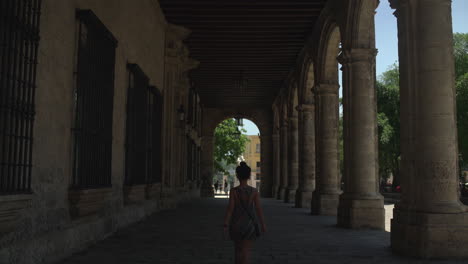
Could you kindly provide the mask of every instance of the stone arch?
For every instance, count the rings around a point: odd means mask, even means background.
[[[313,104],[314,100],[314,95],[313,90],[315,83],[315,70],[314,66],[313,61],[308,61],[307,65],[305,65],[305,70],[303,75],[302,96],[300,102],[304,104]]]
[[[272,189],[272,165],[273,161],[272,152],[272,126],[273,118],[272,109],[266,108],[255,109],[245,108],[233,109],[203,108],[202,139],[202,176],[204,185],[202,187],[202,194],[207,192],[208,196],[212,195],[209,180],[213,173],[213,167],[214,131],[217,125],[224,120],[229,118],[240,117],[246,118],[254,122],[260,131],[261,141],[261,160],[262,182],[260,190],[262,197],[271,197]]]
[[[374,21],[375,11],[378,6],[379,2],[378,0],[356,0],[354,1],[343,1],[343,10],[341,24],[343,36],[343,46],[348,49],[355,48],[361,49],[370,48],[375,48],[375,25]]]
[[[340,29],[337,24],[333,21],[329,21],[329,23],[325,25],[324,29],[322,32],[323,36],[320,41],[318,54],[317,61],[317,79],[320,83],[324,82],[338,84],[338,62],[337,58],[340,52],[340,48],[341,36]]]
[[[280,125],[280,111],[277,106],[276,104],[273,108],[273,129],[275,130],[279,129]]]
[[[261,135],[271,135],[271,115],[270,117],[271,111],[265,110],[238,109],[209,109],[209,108],[204,111],[207,117],[204,120],[202,132],[203,135],[213,135],[215,127],[224,120],[231,118],[239,117],[248,119],[255,123],[259,129]]]
[[[313,103],[313,95],[311,89],[314,85],[313,83],[315,78],[315,73],[314,60],[312,55],[312,51],[308,45],[306,50],[304,50],[304,55],[300,56],[302,58],[298,64],[297,68],[298,90],[298,94],[299,104],[309,104]],[[312,80],[312,85],[309,84]]]
[[[290,87],[288,98],[288,117],[293,117],[291,116],[297,117],[298,113],[297,112],[297,108],[299,104],[298,89],[297,84],[295,81]]]

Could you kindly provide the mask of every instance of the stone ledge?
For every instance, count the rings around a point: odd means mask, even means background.
[[[12,195],[0,196],[0,236],[4,234],[8,233],[14,230],[21,216],[22,211],[27,208],[31,207],[31,203],[33,196],[32,194],[18,194]]]
[[[110,197],[112,193],[112,187],[108,187],[106,188],[93,189],[77,190],[70,190],[69,193],[70,210],[70,214],[72,218],[77,218],[92,215],[96,213],[101,210],[104,206],[106,202]]]
[[[124,204],[128,205],[126,204],[140,203],[146,200],[147,194],[147,184],[142,184],[138,185],[128,185],[124,186],[123,190],[124,200]]]
[[[146,192],[145,190],[147,200],[160,199],[161,197],[161,183],[153,183],[155,184],[150,184],[146,186]]]

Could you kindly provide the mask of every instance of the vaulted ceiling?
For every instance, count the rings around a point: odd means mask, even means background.
[[[186,43],[189,48],[191,57],[201,62],[200,66],[191,72],[191,77],[199,93],[203,104],[208,107],[243,107],[270,106],[296,60],[298,54],[304,45],[307,36],[312,30],[315,22],[324,6],[326,0],[159,0],[168,22],[188,28],[193,31]]]

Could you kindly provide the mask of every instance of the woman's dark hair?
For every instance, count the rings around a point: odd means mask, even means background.
[[[236,174],[238,179],[241,180],[245,180],[250,178],[251,170],[251,168],[247,166],[247,164],[246,163],[242,161],[238,167],[236,169]]]

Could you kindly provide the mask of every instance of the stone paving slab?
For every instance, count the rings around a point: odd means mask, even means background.
[[[77,254],[62,262],[64,264],[78,264],[111,263],[116,264],[131,263],[142,264],[146,263],[161,264],[216,264],[233,263],[233,247],[232,242],[224,239],[222,233],[222,225],[227,199],[198,199],[182,205],[178,209],[160,212],[141,222],[119,231],[114,235],[84,251]],[[349,230],[335,227],[336,217],[320,216],[313,216],[309,214],[308,210],[293,208],[291,204],[286,204],[273,199],[262,199],[268,228],[268,232],[255,243],[252,264],[265,264],[346,263],[366,264],[371,263],[387,264],[394,263],[468,263],[468,261],[430,261],[405,258],[392,255],[390,251],[389,232],[370,230]],[[386,209],[391,209],[391,205],[387,205]]]

